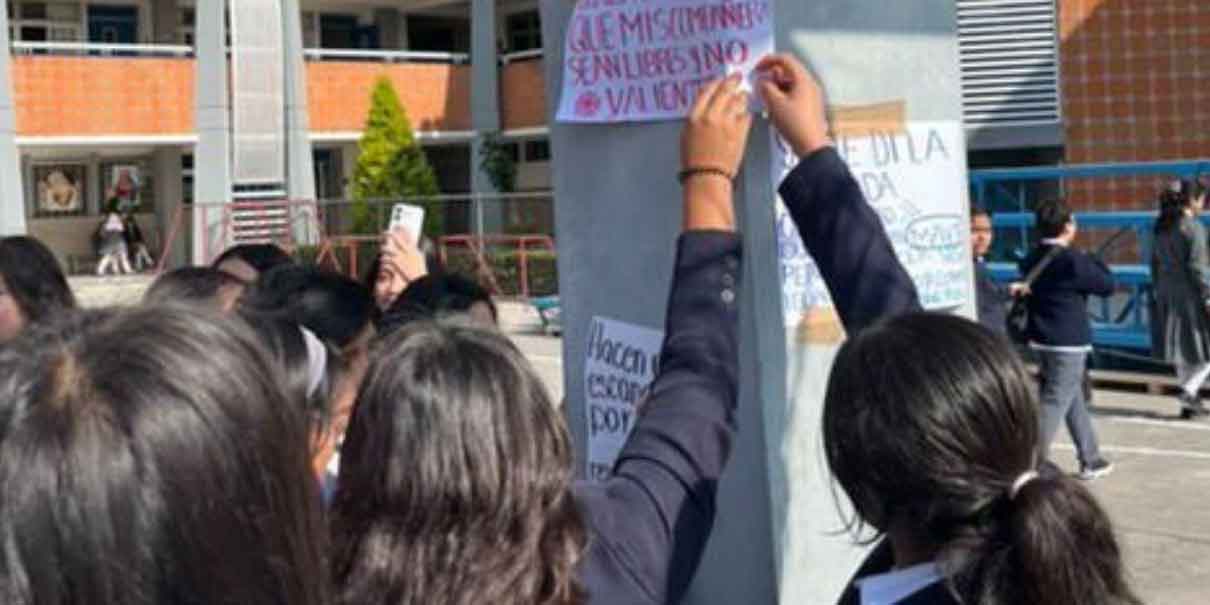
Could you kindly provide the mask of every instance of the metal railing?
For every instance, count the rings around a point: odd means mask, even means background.
[[[1125,177],[1154,176],[1190,178],[1210,171],[1210,160],[1189,161],[1078,165],[1009,169],[973,170],[970,175],[972,201],[992,212],[997,236],[996,257],[1008,261],[989,264],[993,277],[1000,281],[1011,281],[1021,277],[1014,259],[1022,258],[1031,247],[1035,219],[1033,210],[1040,197],[1050,197],[1043,190],[1061,195],[1068,181],[1080,179],[1109,179]],[[1128,245],[1115,246],[1106,256],[1119,291],[1115,296],[1091,301],[1090,308],[1094,326],[1094,346],[1145,352],[1151,349],[1150,312],[1152,297],[1152,282],[1149,265],[1156,211],[1130,211],[1096,212],[1076,212],[1076,221],[1085,240],[1094,245],[1113,236]],[[1210,215],[1200,219],[1210,227]]]
[[[171,57],[184,58],[193,56],[194,50],[192,46],[182,45],[93,43],[89,42],[34,42],[16,41],[11,44],[13,54],[24,55],[106,56],[131,57]]]
[[[11,43],[12,52],[17,55],[100,56],[135,57],[171,57],[186,58],[194,56],[195,48],[188,45],[154,44],[125,44],[82,42],[36,42],[16,41]],[[371,61],[389,63],[433,63],[466,64],[471,59],[467,53],[399,50],[319,48],[308,48],[303,51],[304,58],[314,61]]]
[[[544,49],[538,48],[522,51],[507,53],[500,55],[500,63],[506,65],[510,63],[539,59],[543,58]]]
[[[192,204],[179,207],[166,226],[165,241],[158,266],[161,270],[189,262],[208,263],[232,243],[272,242],[306,259],[361,279],[377,255],[379,235],[388,228],[393,205],[403,203],[425,206],[433,260],[453,269],[475,275],[496,294],[527,296],[553,293],[557,286],[554,281],[553,199],[548,191],[512,194],[449,195],[356,202],[348,200],[299,201],[271,200],[256,202]]]
[[[469,63],[469,55],[465,53],[399,50],[359,49],[308,48],[303,51],[304,57],[311,60],[320,61],[326,60],[361,61],[374,61],[392,63],[416,62],[462,64]]]

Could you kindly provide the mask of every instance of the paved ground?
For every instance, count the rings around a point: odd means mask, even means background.
[[[1124,545],[1129,572],[1146,603],[1161,605],[1201,605],[1210,601],[1210,513],[1206,505],[1210,484],[1210,422],[1190,423],[1173,420],[1178,408],[1173,399],[1099,390],[1096,396],[1096,424],[1104,452],[1118,465],[1114,474],[1090,485],[1115,521]],[[526,304],[501,302],[501,324],[529,358],[557,401],[563,399],[562,342],[543,333],[537,315]],[[123,304],[137,301],[146,285],[146,278],[73,278],[73,285],[85,304]],[[1074,454],[1065,434],[1061,435],[1055,454],[1058,462],[1074,470]]]
[[[1114,474],[1091,484],[1115,522],[1126,551],[1128,568],[1146,603],[1161,605],[1199,605],[1210,602],[1210,513],[1206,505],[1210,475],[1210,422],[1189,423],[1173,420],[1178,408],[1173,399],[1115,392],[1100,391],[1095,396],[1097,415],[1095,422],[1105,455],[1117,465]],[[1056,457],[1070,468],[1076,467],[1070,441],[1063,441]]]

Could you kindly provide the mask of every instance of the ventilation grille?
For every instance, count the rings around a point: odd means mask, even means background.
[[[1007,127],[1057,124],[1061,121],[1056,15],[1056,0],[958,0],[957,5],[964,116],[967,127]]]

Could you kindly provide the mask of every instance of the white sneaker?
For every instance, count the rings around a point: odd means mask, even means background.
[[[1080,480],[1091,481],[1108,475],[1112,473],[1114,469],[1114,465],[1109,461],[1102,459],[1087,466],[1083,466],[1077,476]]]

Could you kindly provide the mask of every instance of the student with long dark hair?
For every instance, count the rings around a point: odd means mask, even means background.
[[[326,416],[329,420],[325,429],[316,433],[322,438],[313,453],[318,469],[333,459],[353,408],[358,389],[369,363],[369,347],[376,333],[374,325],[378,315],[378,310],[368,289],[353,279],[315,267],[290,263],[278,266],[262,274],[241,300],[241,307],[245,313],[287,320],[308,329],[335,353],[331,363],[342,370],[330,389],[330,396],[326,398],[329,408]]]
[[[824,443],[828,465],[855,509],[854,530],[869,526],[885,538],[841,602],[857,604],[860,596],[878,596],[872,602],[911,605],[1064,605],[1093,602],[1099,605],[1139,605],[1125,578],[1120,550],[1107,515],[1082,483],[1051,469],[1040,473],[1038,403],[1029,375],[1006,341],[981,326],[955,316],[913,313],[856,334],[841,348],[830,376],[824,407]]]
[[[660,374],[609,479],[602,483],[573,483],[571,445],[566,424],[521,353],[495,330],[414,321],[383,342],[363,385],[344,446],[341,479],[332,510],[333,570],[337,604],[373,605],[490,603],[515,605],[599,603],[656,604],[680,602],[696,570],[713,524],[717,484],[735,440],[737,392],[737,289],[740,285],[741,243],[735,232],[732,180],[739,168],[750,123],[738,77],[704,86],[681,137],[684,221],[669,300]],[[822,92],[809,74],[795,60],[779,55],[760,64],[768,79],[761,91],[778,129],[804,158],[780,189],[851,333],[888,314],[918,307],[914,286],[896,259],[880,222],[827,137]]]
[[[463,314],[482,327],[496,327],[498,323],[498,310],[487,289],[469,278],[458,274],[438,273],[426,275],[411,282],[384,313],[378,327],[380,334],[388,334],[412,321],[424,319],[436,319],[455,314]]]
[[[0,239],[0,344],[14,338],[29,325],[59,313],[76,308],[75,298],[54,254],[36,239],[23,236],[13,236]]]
[[[1207,411],[1198,395],[1210,372],[1210,253],[1207,248],[1207,232],[1198,219],[1206,200],[1207,189],[1195,181],[1177,181],[1159,196],[1160,214],[1156,224],[1150,264],[1154,288],[1154,304],[1152,317],[1153,349],[1157,356],[1174,365],[1181,387],[1180,399],[1182,419],[1190,419],[1206,415]]]
[[[227,249],[217,258],[212,263],[211,267],[227,272],[247,285],[251,285],[259,279],[260,275],[278,266],[293,264],[293,259],[283,250],[275,244],[267,243],[237,244]]]
[[[325,549],[319,504],[307,461],[297,454],[308,442],[305,418],[286,402],[279,373],[244,326],[194,309],[141,308],[121,313],[87,312],[38,326],[8,347],[0,348],[0,513],[0,601],[7,603],[53,603],[59,605],[161,605],[167,603],[266,605],[325,605],[328,589],[322,561]]]
[[[143,295],[143,304],[150,305],[183,304],[188,305],[198,305],[223,312],[232,311],[246,287],[242,281],[227,272],[209,267],[199,267],[189,266],[173,270],[159,275]]]
[[[348,370],[345,360],[334,347],[327,343],[309,329],[290,319],[245,310],[241,315],[254,330],[268,353],[281,366],[284,389],[291,403],[307,417],[311,437],[310,446],[307,452],[317,479],[322,484],[329,480],[325,472],[334,454],[334,444],[337,439],[336,429],[343,433],[345,421],[341,421],[339,427],[334,427],[335,406],[339,405],[340,389],[351,389],[355,392],[355,385],[346,385]],[[352,407],[351,401],[343,407]]]

